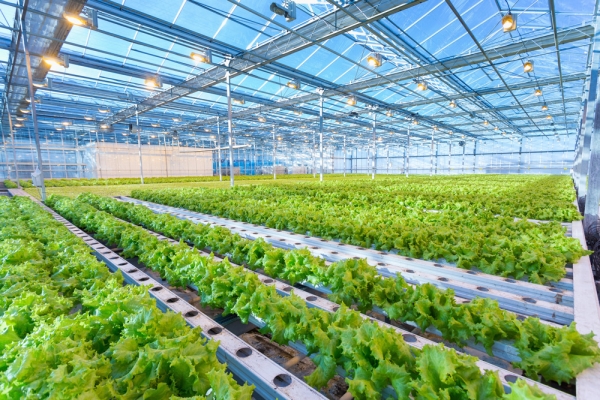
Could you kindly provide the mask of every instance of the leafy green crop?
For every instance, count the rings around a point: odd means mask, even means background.
[[[5,399],[40,398],[80,399],[162,399],[171,397],[200,399],[212,389],[215,399],[251,399],[252,386],[239,386],[216,357],[217,342],[203,339],[199,328],[191,329],[179,314],[161,312],[143,287],[123,286],[121,273],[111,274],[106,266],[96,260],[88,246],[29,199],[18,197],[10,200],[0,196],[0,398]]]
[[[448,202],[427,200],[427,195],[410,191],[411,184],[400,184],[397,179],[390,178],[374,183],[359,181],[335,181],[319,184],[314,183],[241,186],[231,189],[168,189],[156,191],[132,191],[133,197],[154,202],[220,216],[298,233],[332,239],[359,246],[397,252],[405,256],[435,261],[442,260],[466,269],[477,268],[485,273],[518,279],[526,278],[533,283],[557,282],[566,275],[565,265],[589,253],[582,248],[578,240],[564,236],[566,231],[558,222],[538,224],[525,220],[515,221],[513,216],[528,213],[519,213],[516,205],[504,213],[503,202],[518,204],[519,192],[532,193],[517,185],[515,191],[501,190],[502,194],[485,201],[462,200],[463,187],[458,187],[456,197],[461,199],[461,207],[451,208]],[[535,210],[572,210],[573,206],[559,188],[554,188],[562,206],[558,207],[551,203],[540,201]],[[430,181],[450,192],[457,180],[453,178],[444,185],[441,179]],[[549,185],[560,186],[564,184],[563,177],[545,177]],[[438,212],[428,212],[429,207],[442,209]],[[422,191],[435,190],[423,184]],[[575,215],[569,214],[572,219],[580,217],[575,210]],[[405,185],[410,189],[396,189]],[[476,186],[477,180],[470,185]]]
[[[358,398],[379,399],[384,388],[392,386],[400,398],[407,398],[409,393],[416,398],[430,398],[435,394],[442,396],[449,394],[458,398],[502,398],[504,394],[497,374],[489,372],[482,378],[474,357],[464,356],[441,345],[429,346],[421,351],[408,346],[395,330],[379,326],[376,322],[363,319],[360,314],[344,306],[334,313],[307,306],[304,300],[292,294],[286,297],[279,296],[274,287],[264,285],[255,274],[246,271],[241,267],[234,267],[226,260],[219,262],[203,255],[183,244],[175,245],[158,239],[141,228],[120,221],[82,201],[52,195],[47,201],[52,207],[79,227],[96,233],[97,237],[120,247],[130,256],[137,256],[142,263],[160,273],[163,278],[181,285],[197,285],[204,304],[225,309],[225,313],[235,313],[245,322],[251,315],[265,323],[263,331],[271,334],[274,341],[281,343],[301,341],[314,358],[317,368],[307,379],[308,383],[320,388],[335,375],[337,366],[345,369],[351,393]],[[443,375],[438,382],[430,382],[427,393],[420,393],[425,384],[443,371]]]
[[[390,318],[404,322],[415,322],[423,331],[432,326],[439,330],[445,339],[463,345],[468,338],[482,343],[491,355],[494,342],[501,340],[513,341],[522,361],[516,364],[531,376],[542,375],[546,380],[570,381],[581,371],[600,361],[600,350],[591,335],[580,335],[573,324],[569,327],[556,328],[539,322],[537,318],[528,318],[523,322],[517,320],[514,314],[501,309],[495,300],[477,298],[467,304],[456,304],[453,290],[442,290],[430,284],[411,286],[399,275],[395,278],[384,278],[378,274],[377,269],[363,260],[348,259],[326,266],[323,259],[312,256],[308,249],[286,250],[276,248],[261,239],[253,241],[245,239],[223,227],[197,224],[166,214],[157,214],[145,207],[91,194],[81,194],[78,199],[84,201],[100,210],[109,212],[122,219],[141,225],[175,239],[193,243],[200,248],[208,247],[220,254],[229,255],[234,262],[247,265],[252,268],[262,268],[267,275],[294,283],[307,282],[317,286],[324,286],[331,290],[330,300],[348,306],[356,305],[359,310],[366,311],[376,306],[384,310]],[[561,363],[551,363],[560,353]]]

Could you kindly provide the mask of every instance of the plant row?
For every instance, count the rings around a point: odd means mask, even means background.
[[[127,185],[140,184],[140,178],[92,178],[88,179],[82,178],[71,178],[67,179],[45,179],[45,187],[92,186]],[[146,184],[171,183],[215,182],[220,180],[218,176],[186,176],[182,177],[147,177],[143,179]],[[235,180],[263,180],[272,179],[272,175],[242,175],[235,176]],[[285,178],[303,179],[312,178],[312,175],[284,175]],[[31,188],[33,185],[31,180],[19,180],[20,185],[24,188]],[[17,187],[16,183],[10,180],[5,180],[4,183],[7,188],[13,189]],[[229,177],[224,177],[225,180]]]
[[[88,246],[28,198],[0,199],[0,398],[7,399],[42,398],[71,399],[163,399],[204,398],[205,394],[214,399],[251,399],[252,386],[240,387],[226,371],[226,365],[219,363],[216,357],[217,342],[203,339],[199,328],[191,329],[180,315],[171,312],[162,313],[143,287],[124,286],[121,273],[111,274],[107,268],[93,257]]]
[[[390,205],[381,200],[357,201],[360,196],[368,197],[368,186],[363,190],[351,185],[347,187],[341,183],[241,186],[230,189],[188,189],[134,190],[131,196],[140,199],[294,232],[301,234],[339,240],[356,246],[396,252],[409,257],[450,263],[465,269],[477,268],[485,273],[518,279],[524,278],[534,283],[557,282],[566,275],[566,263],[572,263],[587,253],[576,239],[565,237],[566,229],[557,222],[538,224],[523,220],[516,221],[511,217],[499,217],[488,211],[456,211],[430,212],[400,205]]]
[[[138,257],[142,263],[160,273],[163,278],[176,285],[197,285],[203,304],[224,309],[225,313],[235,313],[246,323],[250,315],[266,323],[262,332],[271,334],[274,341],[284,343],[299,341],[305,345],[317,366],[316,370],[306,378],[308,383],[317,388],[323,387],[336,373],[336,367],[342,367],[345,371],[350,393],[358,399],[378,399],[382,397],[382,390],[391,385],[400,399],[465,398],[497,398],[518,399],[549,398],[536,387],[528,386],[522,379],[511,385],[511,394],[505,394],[501,380],[495,372],[487,371],[482,375],[476,363],[476,358],[458,353],[441,345],[426,345],[421,349],[411,348],[395,330],[381,326],[376,322],[363,319],[359,313],[343,306],[334,313],[307,306],[303,299],[293,294],[283,297],[277,294],[275,287],[264,285],[257,276],[241,267],[232,266],[228,260],[216,261],[211,257],[207,257],[183,243],[176,245],[158,239],[142,228],[124,222],[81,201],[51,195],[49,202],[53,208],[82,228],[95,232],[98,237],[122,248],[126,257]]]
[[[288,281],[292,284],[306,282],[316,286],[326,287],[333,293],[329,296],[332,301],[349,306],[355,305],[361,311],[372,310],[374,306],[383,309],[390,318],[404,322],[415,322],[423,331],[432,326],[442,333],[443,338],[463,346],[468,339],[483,344],[491,356],[493,344],[500,340],[511,341],[518,351],[521,361],[513,364],[534,378],[540,375],[545,379],[560,382],[568,382],[595,362],[600,362],[600,351],[591,334],[582,335],[577,332],[574,324],[560,328],[540,323],[538,318],[527,318],[523,321],[518,320],[514,314],[501,309],[495,300],[478,298],[466,304],[457,304],[452,289],[444,290],[430,284],[411,286],[399,274],[395,279],[382,277],[374,266],[368,265],[366,260],[349,259],[326,265],[323,259],[312,255],[307,249],[287,250],[276,248],[262,239],[252,240],[245,239],[220,226],[213,226],[182,220],[168,214],[156,214],[146,207],[91,194],[82,194],[78,198],[96,208],[175,239],[192,243],[199,248],[207,248],[221,255],[226,255],[235,263],[245,265],[252,269],[263,269],[267,275]]]

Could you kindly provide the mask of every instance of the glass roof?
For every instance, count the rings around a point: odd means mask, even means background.
[[[574,148],[582,109],[582,99],[591,60],[590,52],[596,1],[557,2],[552,11],[547,0],[384,0],[376,2],[339,0],[297,0],[295,21],[288,21],[270,10],[271,0],[89,0],[80,16],[98,15],[98,28],[70,25],[62,13],[74,7],[70,0],[31,0],[25,13],[26,19],[44,15],[46,26],[28,36],[34,77],[51,79],[50,86],[35,89],[40,135],[84,140],[129,141],[129,124],[136,124],[135,106],[143,137],[153,143],[172,142],[190,146],[227,130],[227,86],[224,67],[229,58],[240,63],[230,70],[234,132],[237,142],[259,143],[272,137],[273,128],[287,142],[305,143],[319,128],[319,88],[323,88],[324,136],[331,138],[347,137],[349,145],[369,147],[374,124],[379,144],[404,147],[409,131],[412,144],[431,140],[432,132],[438,142],[481,140],[512,146],[523,139],[549,147],[549,140]],[[18,33],[16,0],[0,2],[0,59],[3,77],[2,135],[9,134],[8,115],[26,117],[15,126],[16,136],[30,137],[33,127],[31,113],[20,112],[27,96],[25,76],[15,77],[16,71],[24,75],[22,52],[10,55]],[[69,66],[46,67],[41,57],[69,55]],[[515,31],[503,32],[502,17],[510,11],[517,23]],[[42,41],[62,28],[69,34],[54,41],[59,54],[52,54],[51,43]],[[192,60],[190,53],[201,53],[212,50],[212,64]],[[370,67],[366,58],[374,53],[382,56],[382,66]],[[534,64],[531,73],[523,70],[527,60]],[[147,78],[160,83],[159,87],[147,87]],[[352,95],[357,99],[356,105],[347,104]],[[419,90],[417,83],[426,84],[427,90]],[[291,88],[291,82],[299,82],[300,88]]]

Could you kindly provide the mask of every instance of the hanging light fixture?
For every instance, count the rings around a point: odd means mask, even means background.
[[[304,113],[300,110],[296,109],[292,112],[296,115],[301,115]]]
[[[211,131],[211,129],[209,128],[204,128],[204,132],[206,133],[210,133]]]
[[[27,114],[31,113],[31,110],[30,110],[26,108],[19,108],[19,111],[22,113]]]
[[[69,13],[64,13],[63,16],[68,22],[75,25],[88,28],[94,30],[98,28],[97,10],[91,9],[87,9],[83,11],[85,15],[81,15]]]
[[[86,114],[83,118],[85,119],[83,120],[90,121],[94,121],[95,119],[95,117],[87,115]]]
[[[69,55],[67,54],[60,54],[59,57],[44,56],[43,61],[47,64],[51,66],[57,67],[61,66],[65,68],[69,68]]]
[[[37,98],[34,97],[34,102],[37,104],[41,103],[41,99]],[[29,98],[26,98],[26,102],[31,103],[31,97],[27,97]]]
[[[257,118],[259,122],[264,123],[267,121],[266,117],[262,115],[259,115],[258,118]]]
[[[499,130],[499,127],[496,126],[495,128],[494,126],[494,130],[497,131]]]
[[[19,128],[24,126],[25,125],[19,122],[17,123],[16,123],[12,126]]]
[[[367,62],[371,67],[376,68],[381,66],[383,62],[383,60],[381,54],[374,52],[370,53],[367,57]]]
[[[456,108],[457,106],[456,102],[453,100],[451,100],[451,103],[450,101],[449,105],[451,108]]]
[[[232,99],[233,103],[234,103],[242,105],[245,104],[245,100],[242,98],[234,98]]]
[[[437,131],[438,129],[437,125],[434,125],[433,128],[434,131]]]
[[[212,54],[210,49],[208,49],[202,52],[192,52],[190,53],[190,57],[195,61],[207,64],[212,64]]]
[[[534,68],[534,66],[533,62],[528,60],[523,65],[523,69],[525,73],[533,72]]]
[[[171,119],[175,122],[180,122],[183,120],[179,117],[174,117]]]
[[[421,91],[423,91],[427,90],[427,85],[425,81],[418,81],[417,84],[417,89]]]
[[[453,134],[453,131],[448,131],[448,134],[451,135]]]
[[[62,120],[61,125],[66,126],[72,126],[72,122],[67,120],[68,121],[63,121]]]
[[[546,118],[546,119],[551,120],[552,118],[552,116],[551,115],[547,115]]]
[[[412,122],[413,125],[418,125],[419,123],[420,122],[416,119],[413,119]]]
[[[295,79],[288,81],[286,85],[290,88],[295,90],[299,90],[301,85],[299,81]]]
[[[542,94],[542,93],[541,89],[536,89],[534,93],[536,97],[537,96],[541,96]]]
[[[156,128],[160,127],[160,123],[151,123],[151,126],[155,128]]]
[[[100,113],[107,114],[105,113],[110,113],[111,110],[109,108],[104,108],[102,107],[98,108],[98,110]]]
[[[108,124],[100,124],[100,128],[103,129],[110,129],[110,125]]]
[[[26,118],[22,116],[18,116],[14,118],[18,121],[25,121],[26,119]]]
[[[147,88],[158,88],[162,87],[162,83],[159,77],[157,76],[155,77],[149,77],[144,80],[144,83]]]
[[[389,109],[386,112],[386,116],[389,117],[393,117],[394,113],[393,114],[393,110]]]
[[[357,102],[357,100],[355,96],[349,96],[346,102],[348,106],[349,105],[352,106],[356,106]]]
[[[504,33],[508,32],[513,31],[517,28],[517,23],[516,16],[513,16],[510,11],[507,14],[502,17],[502,26]]]
[[[548,109],[548,107],[546,103],[544,103],[541,108],[543,112],[544,111],[547,111]]]
[[[490,123],[486,120],[484,120],[483,124],[485,125],[483,126],[488,126],[489,124]]]

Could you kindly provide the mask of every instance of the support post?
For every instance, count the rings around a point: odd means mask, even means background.
[[[583,134],[578,155],[577,181],[576,184],[578,191],[578,198],[580,199],[586,196],[587,188],[586,180],[588,176],[590,154],[590,150],[592,135],[595,129],[594,122],[596,115],[596,108],[598,85],[598,67],[591,70],[590,74],[588,96],[584,103],[584,110],[583,114],[585,122],[582,124]],[[594,44],[594,48],[599,50],[594,51],[592,65],[599,66],[600,62],[599,60],[600,56],[596,53],[600,50],[600,39],[595,34]]]
[[[28,87],[30,99],[32,118],[34,129],[35,140],[37,156],[37,167],[41,173],[41,184],[40,189],[42,202],[45,202],[46,198],[46,191],[43,173],[42,158],[37,117],[36,105],[34,99],[33,80],[32,75],[30,55],[28,49],[28,36],[23,25],[24,21],[24,17],[20,8],[17,8],[19,29],[20,29],[22,37],[22,45],[25,57],[28,82]]]
[[[448,167],[449,171],[448,174],[451,174],[451,165],[452,149],[451,151],[452,146],[452,142],[450,140],[449,142],[449,156]]]
[[[583,190],[586,196],[583,226],[586,235],[594,235],[596,240],[600,239],[600,232],[597,231],[596,227],[598,223],[600,198],[600,99],[595,99],[597,100],[593,103],[595,120],[593,120],[589,152],[589,165],[587,169],[587,190]],[[582,179],[582,184],[580,188],[580,199],[581,197],[582,189],[585,189],[585,175]]]
[[[218,166],[219,180],[222,181],[222,177],[221,156],[221,146],[220,125],[220,116],[217,116],[217,137],[218,145],[217,143],[218,155]]]
[[[272,133],[273,143],[273,179],[276,180],[276,158],[277,144],[275,134],[275,125],[273,125]]]
[[[346,165],[347,161],[346,148],[346,135],[344,135],[343,146],[343,156],[344,160],[343,171],[343,176],[346,177]]]
[[[518,164],[518,168],[517,170],[520,175],[521,172],[522,154],[522,147],[523,143],[522,142],[522,137],[519,142],[519,153]]]
[[[231,82],[230,71],[228,70],[226,74],[227,99],[228,111],[228,141],[229,145],[230,177],[230,186],[233,187],[234,185],[234,176],[233,143],[232,117],[232,110],[231,87]],[[228,68],[231,60],[227,60],[225,64]]]
[[[139,121],[138,104],[136,104],[136,128],[138,143],[139,162],[140,166],[140,177],[142,186],[144,184],[143,167],[142,155],[141,138],[141,134],[139,126]]]
[[[405,150],[405,175],[408,179],[409,175],[410,161],[410,128],[408,128],[407,139],[407,146]]]
[[[464,175],[465,171],[465,157],[466,145],[466,141],[463,141],[462,152],[462,172]]]
[[[376,129],[376,113],[374,109],[373,109],[372,113],[373,117],[372,124],[373,148],[372,159],[372,179],[374,180],[376,175],[377,165],[377,160]]]
[[[4,106],[6,107],[9,125],[10,135],[11,140],[13,157],[13,161],[15,169],[15,179],[18,189],[21,189],[17,165],[17,160],[15,142],[16,135],[15,134],[11,115],[6,95],[6,91],[4,94]],[[7,158],[7,166],[8,164],[8,156]],[[10,180],[10,175],[9,178]]]
[[[476,173],[477,155],[476,156],[477,146],[477,140],[474,141],[473,157],[474,155],[473,166],[473,173]]]
[[[439,154],[439,143],[440,142],[436,143],[436,147],[435,162],[435,172],[436,176],[438,174],[438,170]]]
[[[322,88],[316,88],[319,95],[319,124],[320,146],[320,181],[323,181],[323,170],[324,166],[323,149],[323,101],[324,101],[323,97],[324,89]]]
[[[313,144],[311,153],[312,157],[312,162],[313,178],[316,178],[316,159],[315,155],[316,145],[316,134],[314,130],[313,131]]]
[[[435,128],[433,128],[432,131],[431,141],[430,152],[430,176],[434,175],[433,174],[433,167],[434,169],[433,162],[433,154],[434,142],[434,138]]]

